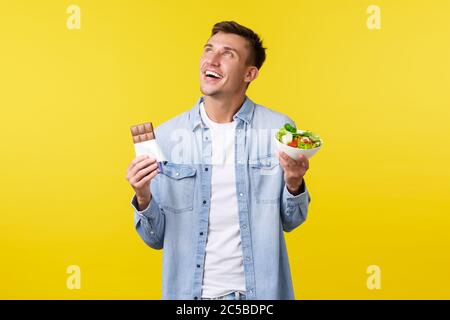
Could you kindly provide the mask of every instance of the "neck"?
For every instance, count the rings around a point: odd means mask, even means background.
[[[213,121],[219,123],[228,123],[233,121],[233,117],[237,112],[242,105],[245,99],[245,94],[239,95],[224,97],[205,96],[204,101],[205,110],[209,118]]]

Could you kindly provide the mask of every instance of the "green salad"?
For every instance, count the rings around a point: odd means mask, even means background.
[[[321,138],[317,135],[310,131],[306,131],[300,130],[288,123],[287,123],[277,132],[276,136],[277,140],[286,145],[297,148],[302,149],[312,149],[321,146],[322,142]]]

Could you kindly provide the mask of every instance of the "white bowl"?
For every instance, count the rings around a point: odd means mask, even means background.
[[[304,155],[308,159],[312,157],[315,153],[321,149],[322,145],[318,147],[311,149],[301,149],[289,146],[282,143],[275,138],[276,146],[277,150],[285,152],[288,156],[295,160],[298,160],[298,156],[300,155]]]

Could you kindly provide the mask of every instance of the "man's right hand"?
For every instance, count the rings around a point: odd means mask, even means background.
[[[135,192],[139,207],[138,210],[142,210],[146,208],[149,204],[152,197],[150,189],[150,182],[159,172],[156,160],[152,158],[147,155],[142,155],[137,157],[132,161],[127,170],[126,178]]]

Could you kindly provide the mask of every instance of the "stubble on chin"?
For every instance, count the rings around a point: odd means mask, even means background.
[[[208,96],[216,96],[220,94],[220,91],[219,90],[211,89],[205,89],[201,86],[200,85],[200,90],[203,95]]]

